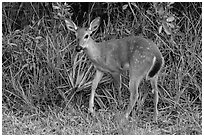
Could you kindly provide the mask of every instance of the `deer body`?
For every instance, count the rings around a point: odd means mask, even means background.
[[[76,47],[78,51],[83,50],[88,56],[96,68],[96,74],[94,79],[92,83],[92,88],[91,95],[89,103],[89,110],[94,114],[94,96],[96,88],[104,73],[108,73],[112,75],[115,81],[116,85],[119,89],[119,98],[120,96],[120,74],[125,70],[129,70],[130,84],[129,82],[130,98],[130,102],[128,107],[125,113],[125,117],[127,118],[132,110],[138,98],[138,87],[142,79],[145,77],[150,80],[155,95],[154,102],[155,107],[154,112],[154,119],[157,120],[157,116],[158,112],[157,108],[158,98],[158,90],[157,83],[158,75],[164,63],[163,58],[159,50],[155,44],[150,40],[137,36],[133,36],[127,37],[120,39],[113,39],[108,41],[97,43],[91,38],[90,34],[98,28],[99,24],[100,18],[96,18],[96,19],[92,21],[89,28],[79,28],[69,19],[65,20],[68,29],[75,32],[77,38],[80,44]]]
[[[154,64],[152,64],[153,60],[153,57],[157,57],[155,56],[161,57],[161,55],[158,49],[155,44],[141,37],[131,36],[133,37],[128,37],[121,39],[115,39],[104,42],[99,43],[91,44],[85,49],[85,51],[88,56],[97,69],[98,69],[105,72],[111,72],[120,73],[124,70],[125,70],[129,69],[130,63],[131,60],[136,62],[138,64],[143,64],[143,62],[148,63],[145,65],[150,67]],[[148,70],[151,69],[147,67]]]

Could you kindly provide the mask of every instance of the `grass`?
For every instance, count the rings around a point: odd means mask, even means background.
[[[47,19],[43,18],[32,25],[24,27],[20,30],[8,30],[10,33],[3,33],[2,40],[2,134],[5,135],[69,135],[87,135],[91,134],[104,135],[116,135],[120,134],[129,135],[135,134],[150,135],[168,135],[166,134],[187,135],[202,134],[202,47],[202,15],[200,11],[201,5],[198,3],[190,3],[181,10],[168,11],[169,15],[177,14],[174,24],[176,28],[164,28],[159,34],[158,30],[162,25],[155,13],[150,15],[143,11],[143,5],[131,4],[123,5],[123,13],[117,10],[120,5],[109,3],[108,12],[108,17],[112,20],[104,21],[102,26],[94,36],[97,41],[113,38],[112,34],[118,38],[124,37],[128,34],[137,34],[139,29],[140,24],[142,24],[142,30],[139,35],[152,39],[159,47],[165,60],[165,64],[159,77],[159,87],[160,91],[158,124],[152,121],[153,113],[153,98],[149,81],[145,81],[139,86],[140,95],[139,102],[141,106],[136,105],[130,117],[125,124],[119,124],[121,116],[129,103],[128,78],[125,73],[123,77],[123,91],[122,95],[124,104],[121,107],[117,106],[117,92],[109,75],[105,75],[98,87],[96,92],[95,103],[96,115],[94,116],[88,113],[88,102],[90,94],[91,84],[95,70],[91,63],[85,55],[76,53],[75,49],[76,41],[73,34],[67,31],[63,21],[56,18],[52,20],[53,25],[51,28],[47,26]],[[4,14],[10,11],[4,7],[7,12],[3,12]],[[132,16],[138,16],[138,20]],[[152,4],[151,10],[155,8]],[[6,20],[8,24],[10,20]]]
[[[190,117],[185,114],[180,114],[166,118],[166,115],[160,116],[160,120],[157,124],[153,122],[144,114],[138,117],[130,118],[126,125],[120,126],[116,115],[120,112],[114,112],[105,110],[101,110],[97,112],[95,117],[91,116],[91,115],[74,109],[70,109],[64,112],[58,111],[51,111],[47,114],[40,112],[27,113],[19,114],[15,114],[11,111],[4,107],[3,106],[2,129],[2,134],[5,135],[26,135],[86,135],[136,135],[134,134],[141,135],[159,135],[174,134],[178,135],[187,134],[201,134],[201,130],[200,123],[195,122],[199,119],[189,119]],[[199,115],[194,114],[194,118],[199,118]]]

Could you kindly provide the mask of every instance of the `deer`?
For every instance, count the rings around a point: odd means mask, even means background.
[[[75,33],[77,42],[76,49],[77,52],[83,52],[87,55],[91,62],[95,66],[96,72],[94,78],[92,82],[90,99],[89,100],[89,111],[93,114],[95,113],[94,108],[94,98],[95,92],[100,81],[105,73],[111,74],[115,82],[119,89],[119,96],[121,96],[120,90],[121,86],[121,76],[122,72],[129,70],[129,84],[130,100],[126,110],[123,116],[124,116],[127,120],[129,116],[138,99],[139,95],[138,92],[138,88],[144,77],[146,80],[150,80],[152,91],[154,94],[154,112],[153,117],[154,121],[157,121],[158,109],[157,107],[159,98],[158,93],[158,86],[157,84],[158,80],[158,76],[163,66],[164,62],[163,56],[155,43],[151,40],[145,38],[141,36],[132,36],[126,37],[119,39],[113,39],[105,41],[100,42],[96,42],[92,39],[91,34],[97,30],[100,24],[100,17],[97,17],[90,23],[89,27],[79,27],[70,19],[65,18],[65,22],[67,29]]]

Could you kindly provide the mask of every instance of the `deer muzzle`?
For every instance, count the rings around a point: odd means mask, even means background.
[[[77,47],[76,45],[76,51],[79,52],[84,49],[82,47],[78,45]]]

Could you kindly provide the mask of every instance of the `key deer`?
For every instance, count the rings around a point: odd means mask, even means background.
[[[154,120],[157,121],[158,109],[157,110],[158,98],[158,87],[157,85],[158,75],[164,63],[164,60],[161,53],[156,45],[151,40],[138,36],[132,36],[119,39],[114,39],[98,43],[93,40],[90,35],[99,27],[100,17],[93,20],[88,28],[79,28],[73,21],[69,19],[65,19],[66,27],[71,31],[75,32],[76,37],[78,44],[76,47],[76,51],[80,51],[83,50],[87,55],[96,68],[96,73],[92,83],[91,94],[89,102],[89,108],[90,112],[94,113],[94,94],[100,80],[101,80],[104,73],[108,73],[111,74],[115,81],[116,85],[119,89],[119,99],[120,97],[120,74],[125,70],[129,70],[129,74],[130,82],[129,80],[130,102],[124,115],[126,119],[131,112],[139,96],[138,91],[138,87],[142,79],[145,78],[151,81],[151,85],[153,90],[154,96]]]

